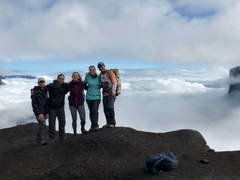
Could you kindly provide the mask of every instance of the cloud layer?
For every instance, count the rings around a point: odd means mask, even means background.
[[[43,60],[55,58],[64,61],[72,61],[76,60],[85,61],[91,58],[101,57],[118,60],[121,59],[139,59],[148,61],[182,63],[187,63],[228,64],[237,65],[239,60],[240,36],[239,37],[240,26],[237,22],[240,11],[240,2],[236,0],[212,0],[211,2],[204,0],[200,2],[188,0],[165,0],[161,1],[153,0],[149,1],[135,0],[130,1],[126,0],[120,1],[107,0],[102,2],[96,0],[84,1],[71,0],[67,1],[62,0],[58,1],[43,0],[39,2],[26,0],[14,1],[4,0],[0,2],[0,10],[2,14],[0,18],[0,37],[2,40],[0,43],[0,61],[10,61],[18,59],[27,60]]]
[[[131,127],[138,130],[152,132],[165,132],[183,129],[193,129],[199,131],[204,137],[210,147],[219,151],[230,150],[240,150],[239,135],[239,117],[240,113],[239,98],[231,98],[227,95],[229,83],[228,74],[228,69],[217,67],[209,70],[204,69],[200,70],[196,70],[174,69],[176,70],[162,69],[128,70],[121,70],[122,84],[123,88],[122,93],[117,99],[115,103],[117,126]],[[7,85],[0,87],[0,113],[1,115],[0,128],[5,128],[28,122],[36,122],[32,111],[29,90],[36,84],[36,80],[16,79],[5,79],[4,81]],[[65,110],[67,118],[66,129],[67,133],[72,133],[71,118],[66,95],[66,101]],[[56,78],[57,74],[33,74],[37,77],[44,76],[49,84],[52,80]],[[101,104],[99,109],[100,115],[99,122],[100,126],[106,124]],[[88,117],[88,109],[86,105],[87,120],[86,129],[90,128],[90,121]],[[71,78],[71,73],[65,73],[67,83]],[[78,117],[78,132],[80,132],[80,123]],[[85,72],[80,72],[84,77]]]

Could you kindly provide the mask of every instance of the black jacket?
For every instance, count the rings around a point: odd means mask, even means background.
[[[56,83],[58,82],[55,80],[54,79],[53,83],[51,83],[46,86],[49,92],[49,108],[55,109],[64,107],[65,101],[65,93],[66,95],[69,91],[69,84],[67,83],[63,83],[63,84],[59,86]]]
[[[33,111],[36,117],[38,117],[38,115],[43,114],[45,116],[47,113],[48,115],[48,96],[47,89],[45,88],[42,90],[39,86],[35,86],[34,90],[34,94],[31,97],[32,101],[32,105]]]

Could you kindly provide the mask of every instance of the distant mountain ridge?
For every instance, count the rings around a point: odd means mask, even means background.
[[[4,81],[3,83],[2,80],[3,79],[8,79],[17,78],[32,79],[36,79],[36,77],[31,75],[6,75],[4,76],[0,75],[0,85],[5,85]]]
[[[235,93],[240,91],[240,82],[238,81],[239,82],[235,82],[230,84],[228,93],[230,94],[231,93]],[[236,67],[230,69],[229,76],[229,77],[234,78],[236,78],[240,76],[240,66],[236,66]]]
[[[2,79],[6,79],[17,78],[32,79],[36,79],[36,77],[31,75],[5,75],[7,76],[2,76]]]

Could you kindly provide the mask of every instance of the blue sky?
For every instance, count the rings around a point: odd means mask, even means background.
[[[206,64],[199,63],[191,64],[166,63],[148,62],[147,62],[143,60],[121,60],[121,62],[108,60],[100,58],[98,59],[85,62],[81,62],[81,61],[69,63],[69,62],[62,63],[58,63],[58,60],[50,59],[52,60],[30,61],[22,61],[22,60],[7,62],[3,62],[1,65],[2,68],[12,71],[21,71],[48,72],[57,72],[61,71],[66,72],[87,70],[90,65],[93,65],[97,67],[97,63],[101,61],[102,62],[104,62],[107,68],[129,69],[147,69],[151,68],[166,69],[200,69],[207,69],[211,67],[210,65]],[[233,67],[230,65],[225,65],[225,67],[229,68]]]
[[[90,65],[96,65],[98,61],[104,61],[109,67],[128,68],[199,68],[213,66],[221,66],[230,67],[239,65],[240,36],[239,35],[240,27],[237,23],[240,15],[240,2],[236,0],[214,0],[210,1],[204,0],[200,1],[182,0],[165,0],[161,1],[155,0],[140,0],[124,1],[106,0],[102,3],[97,0],[71,0],[67,1],[61,0],[46,0],[38,1],[20,0],[16,3],[13,1],[4,0],[0,2],[0,37],[2,40],[0,43],[0,68],[5,68],[9,70],[34,71],[71,71],[79,68],[86,69]]]
[[[44,61],[23,61],[19,60],[21,61],[15,61],[7,63],[2,63],[2,67],[7,69],[10,70],[15,70],[30,71],[28,70],[39,71],[51,72],[58,71],[70,71],[83,70],[87,70],[90,65],[93,65],[97,67],[97,63],[100,61],[95,60],[96,61],[80,62],[76,62],[68,63],[70,62],[60,63],[53,63],[57,61],[51,59],[51,63]],[[135,69],[140,68],[138,69],[148,68],[152,68],[171,67],[171,65],[166,65],[164,66],[157,63],[152,62],[146,63],[145,61],[135,60],[127,60],[123,61],[123,59],[120,63],[116,62],[112,62],[108,60],[104,60],[99,60],[105,63],[106,67],[112,68],[116,67],[118,68],[131,69]]]

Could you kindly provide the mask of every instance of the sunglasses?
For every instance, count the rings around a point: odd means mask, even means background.
[[[45,83],[45,81],[41,81],[38,83]]]

